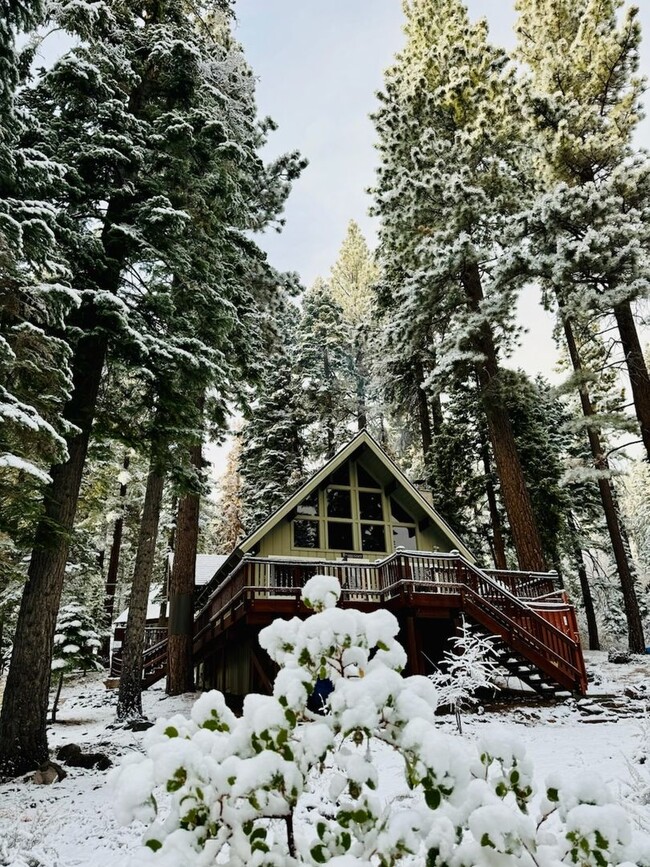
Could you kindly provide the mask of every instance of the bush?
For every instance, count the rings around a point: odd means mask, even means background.
[[[260,634],[260,643],[280,666],[272,696],[248,695],[241,718],[235,718],[219,692],[205,693],[195,704],[189,719],[180,716],[158,721],[145,737],[146,755],[130,755],[113,775],[118,819],[125,823],[138,819],[148,825],[144,841],[150,851],[140,859],[165,867],[224,864],[236,867],[293,867],[326,863],[338,867],[388,867],[402,863],[422,867],[499,867],[505,865],[548,867],[565,864],[650,867],[650,838],[632,831],[624,811],[613,803],[607,789],[586,773],[573,787],[550,781],[534,816],[532,769],[521,744],[491,733],[472,746],[460,737],[441,732],[434,716],[439,696],[429,679],[400,675],[407,657],[395,638],[399,627],[393,615],[381,610],[370,614],[334,608],[341,591],[334,579],[317,576],[307,583],[302,597],[316,612],[306,620],[277,621]],[[378,789],[377,754],[388,749],[398,757],[400,770],[413,796],[407,801],[383,799]],[[326,716],[311,715],[306,703],[317,681],[329,678],[333,685]]]

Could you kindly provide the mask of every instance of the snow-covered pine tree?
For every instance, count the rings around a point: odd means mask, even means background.
[[[19,565],[39,511],[41,489],[49,481],[47,470],[52,462],[65,458],[64,430],[59,418],[70,389],[67,343],[61,339],[62,320],[75,299],[66,284],[65,264],[52,232],[56,213],[52,202],[60,185],[62,168],[28,140],[37,122],[14,103],[25,65],[16,50],[15,39],[36,27],[43,11],[40,1],[5,0],[0,16],[0,269],[1,277],[0,306],[0,542],[4,567],[20,575]]]
[[[642,113],[640,101],[646,85],[638,73],[641,32],[636,8],[617,0],[517,0],[519,55],[530,71],[527,111],[536,154],[537,181],[542,192],[526,220],[534,268],[545,276],[552,275],[553,288],[564,311],[571,319],[594,313],[613,315],[619,332],[637,417],[646,451],[650,459],[650,380],[632,309],[636,299],[647,297],[650,287],[649,223],[650,203],[650,160],[646,153],[635,154],[631,139]]]
[[[277,345],[272,359],[267,357],[241,433],[241,452],[239,460],[241,483],[241,518],[245,532],[249,533],[272,513],[306,478],[307,447],[304,433],[306,420],[301,375],[295,368],[296,333],[298,312],[289,307],[277,324],[284,343]]]
[[[514,337],[514,287],[493,281],[492,272],[503,230],[521,202],[522,152],[515,98],[516,78],[505,53],[489,45],[485,21],[472,24],[461,1],[415,0],[405,3],[407,44],[387,74],[380,107],[375,116],[381,162],[375,192],[375,212],[381,219],[379,262],[384,274],[380,297],[391,299],[393,330],[406,356],[413,356],[424,334],[435,347],[435,375],[439,384],[447,379],[458,382],[477,375],[504,501],[521,569],[542,570],[547,566],[504,398],[499,357]]]
[[[267,169],[256,155],[265,133],[255,119],[252,76],[237,45],[220,35],[227,31],[217,0],[201,14],[189,13],[182,4],[104,5],[98,10],[88,5],[64,2],[52,8],[50,21],[73,36],[74,46],[23,95],[23,100],[46,131],[36,138],[47,154],[69,166],[58,215],[58,237],[75,254],[72,286],[83,292],[80,309],[70,323],[74,337],[73,392],[66,409],[68,460],[51,468],[53,483],[46,491],[44,518],[38,526],[0,721],[0,765],[13,773],[40,763],[47,755],[45,721],[51,645],[70,533],[107,347],[125,345],[142,356],[153,351],[159,334],[171,359],[190,358],[196,346],[185,331],[174,345],[157,315],[181,296],[186,268],[194,279],[200,259],[195,252],[214,252],[203,275],[215,287],[209,308],[216,320],[230,319],[230,298],[219,295],[213,261],[230,262],[230,274],[240,274],[239,291],[247,278],[270,286],[275,281],[258,279],[264,260],[246,234],[274,218],[300,165],[295,157],[282,158]],[[210,357],[210,370],[223,363],[223,355],[217,351]],[[220,220],[225,224],[217,238],[212,232]]]
[[[559,325],[564,334],[571,366],[573,373],[567,385],[577,390],[582,416],[580,427],[586,436],[591,457],[590,466],[577,468],[570,478],[580,481],[587,479],[597,483],[605,521],[621,589],[627,624],[629,648],[635,652],[645,652],[645,643],[635,583],[635,571],[625,537],[612,480],[612,472],[608,458],[604,428],[614,422],[620,430],[625,421],[620,414],[620,398],[612,397],[611,391],[616,384],[605,360],[606,355],[599,336],[594,333],[593,324],[584,324],[565,314],[560,304]]]
[[[223,474],[219,481],[219,493],[215,511],[215,519],[208,531],[208,536],[213,542],[210,551],[225,555],[230,553],[245,534],[242,516],[242,484],[240,467],[242,446],[241,429],[235,431]]]
[[[350,351],[351,341],[350,328],[345,319],[343,309],[334,298],[329,285],[319,278],[302,298],[302,313],[296,335],[297,348],[296,369],[302,380],[302,400],[308,429],[306,434],[310,459],[317,464],[324,463],[349,439],[352,426],[358,418],[358,382],[354,372],[354,358]]]
[[[53,645],[52,672],[58,675],[57,688],[51,711],[51,721],[55,722],[64,676],[80,669],[84,674],[89,670],[100,670],[102,666],[98,658],[98,652],[101,645],[101,634],[97,631],[95,620],[85,607],[77,602],[72,602],[62,607],[58,615]]]
[[[359,227],[354,221],[350,221],[345,238],[339,252],[338,257],[330,272],[329,283],[332,296],[340,306],[343,313],[344,322],[348,325],[352,341],[351,364],[355,384],[357,424],[359,431],[367,427],[373,429],[380,414],[374,406],[379,398],[377,385],[372,378],[372,351],[376,328],[373,315],[374,299],[373,287],[378,282],[379,272],[373,256]]]

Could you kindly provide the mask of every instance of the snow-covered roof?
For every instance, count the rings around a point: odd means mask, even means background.
[[[199,554],[196,559],[195,586],[203,586],[208,583],[218,570],[225,563],[227,556],[225,555]]]
[[[159,599],[162,587],[159,583],[151,587],[149,595],[147,611],[147,620],[157,619],[160,615],[160,601],[153,601]],[[128,616],[128,607],[116,618],[115,623],[125,623]]]

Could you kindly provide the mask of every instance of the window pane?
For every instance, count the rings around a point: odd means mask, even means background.
[[[299,504],[297,508],[297,513],[300,515],[307,515],[318,516],[318,492],[314,491]]]
[[[401,547],[412,550],[416,548],[416,532],[415,527],[409,527],[393,526],[393,543],[394,549]]]
[[[361,520],[378,520],[383,521],[382,495],[379,493],[359,492],[359,508]]]
[[[346,463],[340,467],[330,476],[329,481],[330,484],[337,485],[350,486],[350,481],[349,464]]]
[[[402,523],[415,523],[414,518],[405,511],[395,499],[391,497],[390,501],[391,503],[391,511],[393,520]]]
[[[345,522],[328,522],[328,536],[329,548],[336,550],[353,550],[353,541],[352,524]]]
[[[380,489],[381,487],[373,477],[359,464],[357,464],[357,469],[358,487]]]
[[[381,552],[386,551],[384,525],[361,525],[361,530],[362,550],[370,552]]]
[[[319,522],[315,521],[297,519],[293,523],[293,533],[294,547],[301,548],[320,548]]]
[[[345,490],[327,489],[328,516],[342,518],[351,518],[351,498],[349,490]]]

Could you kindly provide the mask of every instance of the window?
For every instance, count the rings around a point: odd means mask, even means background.
[[[359,464],[356,465],[357,471],[357,479],[359,488],[381,489],[381,487],[377,481]]]
[[[320,528],[318,520],[312,520],[296,519],[293,523],[293,546],[297,548],[320,549]]]
[[[405,509],[395,497],[387,495],[373,476],[357,462],[350,461],[330,474],[325,486],[305,497],[296,508],[292,522],[292,541],[294,549],[317,551],[327,551],[380,555],[402,547],[409,549],[417,549],[417,535],[416,518]]]
[[[396,549],[400,547],[412,550],[416,547],[416,530],[414,526],[396,526],[394,525],[392,529],[393,541],[393,548]]]
[[[348,550],[351,551],[354,549],[353,536],[353,526],[352,522],[336,521],[328,521],[327,525],[328,531],[328,545],[330,549],[344,551]]]
[[[362,550],[366,552],[381,552],[386,551],[385,529],[383,524],[361,524],[361,538]]]
[[[383,521],[383,514],[382,495],[379,493],[365,492],[361,491],[358,493],[359,501],[359,516],[362,521],[366,520]]]
[[[297,515],[318,516],[318,492],[316,491],[307,497],[297,506]]]
[[[327,513],[328,517],[345,518],[352,519],[351,500],[351,494],[350,490],[344,490],[332,488],[327,488]]]

